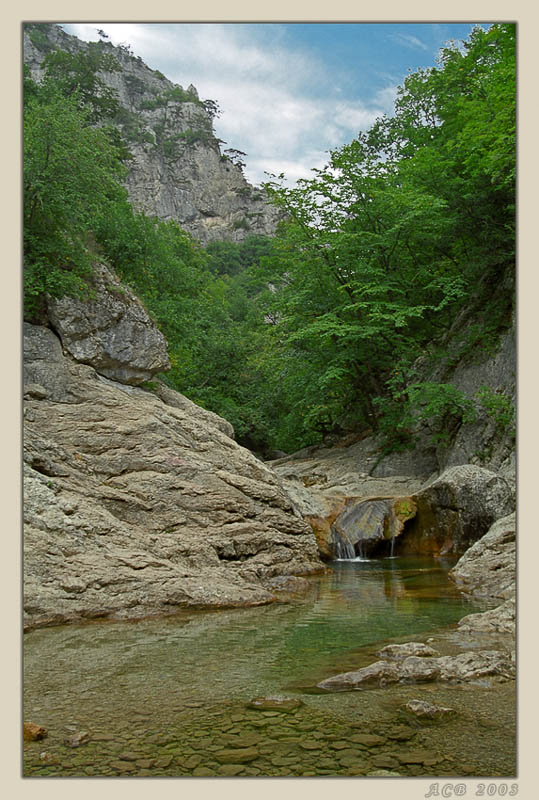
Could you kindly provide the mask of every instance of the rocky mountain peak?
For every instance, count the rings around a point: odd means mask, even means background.
[[[43,62],[49,52],[60,50],[75,53],[88,53],[92,46],[115,58],[120,66],[120,70],[100,73],[100,79],[115,91],[120,107],[114,122],[121,130],[133,155],[126,182],[131,202],[138,209],[165,220],[172,219],[203,243],[219,240],[240,241],[251,234],[270,235],[274,232],[278,218],[278,211],[268,204],[264,189],[250,185],[244,177],[241,165],[220,148],[223,142],[215,136],[212,122],[218,107],[213,100],[202,101],[192,83],[187,89],[168,80],[161,72],[151,69],[127,47],[114,45],[104,41],[90,45],[64,32],[59,26],[50,24],[29,24],[24,27],[24,59],[33,77],[38,80],[44,75]]]

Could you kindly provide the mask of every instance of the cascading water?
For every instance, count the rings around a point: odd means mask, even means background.
[[[390,542],[391,540],[390,547],[390,556],[388,557],[393,558],[394,556],[394,550],[395,536],[392,536]]]
[[[354,546],[349,541],[338,534],[338,532],[334,531],[334,543],[336,556],[337,560],[353,560],[356,555]]]
[[[364,547],[364,543],[362,539],[360,539],[354,544],[347,538],[339,533],[339,531],[332,527],[333,546],[336,560],[363,561],[369,560],[365,557]]]

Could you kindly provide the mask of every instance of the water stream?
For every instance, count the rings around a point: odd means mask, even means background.
[[[387,772],[400,775],[513,775],[514,771],[514,684],[453,687],[435,685],[407,686],[335,694],[319,693],[313,687],[325,677],[376,661],[376,651],[387,642],[432,639],[443,654],[460,651],[454,625],[461,616],[482,609],[463,598],[446,577],[451,561],[397,557],[373,561],[355,560],[333,562],[329,574],[313,579],[311,593],[301,602],[227,611],[187,613],[135,622],[97,622],[37,630],[25,635],[24,718],[48,728],[48,739],[24,744],[24,775],[242,776],[369,775]],[[440,723],[420,722],[403,712],[403,704],[414,697],[454,707],[456,715]],[[303,705],[291,713],[249,709],[246,703],[256,696],[281,695],[302,699]],[[87,730],[91,740],[76,749],[65,745],[66,736]],[[365,745],[364,734],[374,735],[376,743]]]

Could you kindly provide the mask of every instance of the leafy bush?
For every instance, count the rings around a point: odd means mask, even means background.
[[[493,419],[498,430],[503,431],[515,432],[515,409],[512,399],[500,390],[493,391],[489,386],[482,386],[475,396],[481,407],[485,409],[490,417]]]

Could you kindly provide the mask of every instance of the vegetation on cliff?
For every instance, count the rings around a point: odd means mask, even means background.
[[[515,186],[515,26],[507,23],[474,30],[462,49],[452,44],[441,52],[438,67],[409,74],[399,91],[394,117],[379,119],[368,132],[330,154],[328,165],[289,190],[277,178],[268,186],[274,203],[287,214],[274,239],[251,236],[240,244],[214,243],[204,249],[177,225],[134,211],[121,184],[130,144],[113,122],[117,111],[114,94],[99,77],[117,66],[97,45],[89,55],[49,53],[44,81],[25,80],[25,172],[24,176],[25,306],[30,319],[40,316],[46,295],[83,291],[92,259],[103,258],[136,290],[169,341],[172,369],[164,379],[177,389],[233,422],[240,442],[263,453],[275,447],[289,451],[319,441],[329,431],[381,428],[389,448],[407,446],[417,417],[467,419],[475,404],[445,382],[424,382],[425,355],[433,363],[448,358],[446,336],[461,308],[471,309],[474,322],[462,329],[458,355],[491,345],[511,320],[514,289]],[[508,399],[483,396],[476,401],[503,412],[505,424],[512,423]],[[418,357],[423,356],[423,372],[417,372]]]

